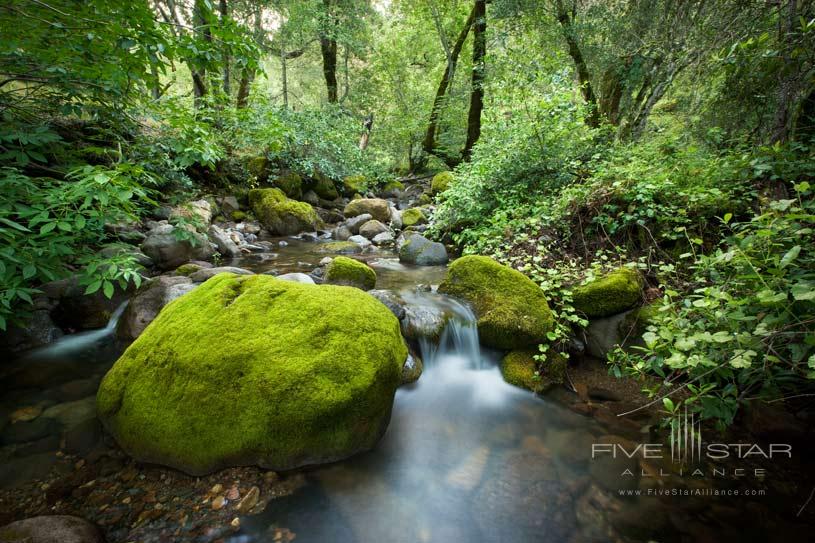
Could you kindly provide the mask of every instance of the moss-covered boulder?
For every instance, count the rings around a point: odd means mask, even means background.
[[[303,195],[303,181],[300,175],[294,172],[287,172],[275,178],[273,185],[283,191],[287,197],[297,200],[301,199]]]
[[[333,200],[338,198],[339,194],[333,181],[325,175],[321,173],[316,173],[314,177],[315,182],[312,190],[316,193],[318,197],[327,200]]]
[[[351,196],[364,193],[367,189],[367,180],[365,176],[361,175],[352,175],[344,178],[342,182],[343,191],[346,195]]]
[[[622,267],[584,285],[576,287],[573,292],[573,304],[575,308],[590,318],[604,317],[623,312],[639,304],[642,298],[643,279],[638,270],[627,267]]]
[[[400,181],[395,179],[385,183],[381,190],[381,194],[385,197],[397,197],[401,192],[405,190],[405,185]]]
[[[247,171],[260,182],[264,182],[268,178],[269,172],[269,162],[267,157],[262,156],[251,157],[247,162]]]
[[[188,294],[168,304],[104,377],[97,395],[98,414],[104,425],[125,451],[140,461],[170,466],[197,476],[228,466],[253,465],[280,470],[341,459],[373,447],[386,428],[407,352],[396,317],[378,300],[357,289],[328,285],[308,285],[279,280],[267,275],[241,276],[221,273]]]
[[[192,263],[187,263],[180,266],[175,269],[175,274],[182,276],[188,276],[204,268],[200,265]]]
[[[364,290],[370,290],[374,288],[376,283],[376,274],[374,270],[366,264],[350,258],[342,256],[337,256],[326,266],[325,283],[329,284],[349,286],[358,288]]]
[[[281,235],[293,235],[305,231],[315,230],[321,223],[317,214],[309,204],[292,200],[286,197],[282,190],[275,188],[270,189],[253,189],[249,194],[250,205],[256,217],[271,233]]]
[[[507,383],[539,393],[543,392],[556,385],[563,384],[566,373],[567,360],[559,354],[549,352],[547,360],[539,364],[533,357],[538,353],[532,350],[517,350],[509,352],[501,361],[501,372],[504,379]]]
[[[421,208],[411,208],[402,212],[401,216],[403,227],[407,227],[425,224],[429,221]]]
[[[445,171],[436,174],[432,179],[431,184],[431,193],[435,195],[436,194],[443,192],[448,189],[449,186],[453,179],[453,175],[450,171]]]
[[[329,254],[354,254],[362,252],[362,248],[359,244],[349,241],[334,241],[332,242],[327,242],[319,244],[314,250],[318,253]]]
[[[387,200],[376,198],[360,198],[351,201],[345,207],[343,212],[346,218],[350,218],[365,214],[369,214],[374,219],[386,224],[390,222],[391,214]]]
[[[440,292],[462,299],[470,303],[476,315],[481,342],[490,347],[507,350],[529,348],[546,341],[546,334],[552,330],[554,321],[543,292],[537,285],[521,273],[484,256],[465,256],[453,262],[450,266],[446,277],[439,287]]]

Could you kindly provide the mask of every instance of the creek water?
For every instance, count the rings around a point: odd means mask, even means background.
[[[584,541],[761,541],[776,540],[795,541],[808,524],[793,515],[801,493],[794,488],[785,492],[764,479],[711,476],[709,469],[694,478],[678,474],[678,467],[657,460],[645,462],[619,455],[592,458],[592,444],[651,442],[654,429],[630,423],[616,428],[503,382],[498,366],[502,354],[480,347],[474,317],[467,306],[416,285],[437,285],[445,275],[445,267],[414,268],[401,265],[393,253],[381,252],[362,256],[378,273],[377,287],[398,291],[409,306],[425,306],[444,313],[448,320],[438,341],[422,340],[417,343],[425,370],[418,382],[397,389],[390,426],[376,449],[338,463],[303,470],[306,483],[291,495],[270,501],[262,514],[242,517],[241,531],[229,540],[233,543],[272,541],[276,528],[287,527],[302,542],[408,542],[493,541],[497,542]],[[68,336],[9,365],[2,378],[5,405],[22,405],[82,379],[92,388],[122,350],[111,338],[118,313],[105,330]],[[325,255],[319,244],[290,240],[275,253],[257,254],[227,263],[261,272],[310,272]],[[771,497],[656,496],[656,490],[763,490]],[[24,380],[35,373],[39,383]]]

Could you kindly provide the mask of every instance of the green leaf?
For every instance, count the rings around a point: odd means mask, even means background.
[[[23,279],[27,279],[31,278],[35,276],[37,272],[36,266],[32,264],[25,265],[22,270],[23,278]]]
[[[102,281],[100,280],[96,280],[89,284],[85,291],[85,295],[91,294],[97,291],[101,287]]]
[[[663,404],[665,407],[669,412],[673,412],[675,410],[675,406],[673,402],[670,398],[666,397],[664,398],[663,399]]]
[[[787,252],[782,258],[780,264],[780,268],[785,268],[795,260],[798,256],[801,250],[801,246],[796,245]]]
[[[52,231],[56,228],[56,223],[54,222],[50,222],[45,224],[40,228],[40,234],[45,234]]]
[[[114,285],[110,282],[106,280],[105,280],[103,284],[103,292],[105,296],[109,299],[113,296],[114,290]]]

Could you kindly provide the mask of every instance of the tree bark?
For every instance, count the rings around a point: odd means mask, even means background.
[[[336,75],[337,61],[337,45],[336,38],[328,28],[324,28],[320,37],[320,41],[323,64],[323,72],[327,90],[327,94],[329,103],[336,103],[338,100],[338,87]],[[331,15],[331,10],[332,0],[323,0],[326,17],[325,25],[334,25]]]
[[[474,38],[473,42],[472,81],[468,118],[467,139],[462,154],[463,160],[469,160],[473,147],[480,137],[481,129],[481,115],[483,108],[484,89],[483,84],[485,76],[486,36],[486,0],[475,0],[475,17],[473,25]]]
[[[422,146],[423,151],[428,154],[433,154],[435,147],[435,139],[438,126],[439,117],[445,98],[448,88],[451,84],[458,58],[471,28],[476,14],[476,7],[474,6],[463,26],[448,58],[448,62],[436,92],[428,124]]]
[[[193,8],[193,20],[197,37],[201,40],[211,42],[211,34],[208,25],[206,12],[207,8],[204,0],[195,0]],[[195,109],[200,109],[203,104],[203,97],[207,94],[206,75],[206,71],[202,68],[191,68],[193,83],[194,103]]]
[[[231,93],[230,70],[230,57],[228,51],[225,46],[223,57],[223,90],[226,96],[229,97]],[[227,0],[220,0],[219,4],[220,20],[222,25],[225,25],[228,19],[229,15]]]
[[[793,35],[798,18],[797,14],[798,8],[797,0],[787,0],[786,15],[779,17],[779,36],[778,40],[781,45],[781,57],[783,65],[779,71],[776,104],[776,111],[770,138],[773,143],[788,141],[791,129],[791,112],[795,106],[796,98],[798,91],[797,71],[790,53],[795,46]]]
[[[556,16],[562,28],[564,39],[566,40],[569,54],[575,65],[582,95],[589,109],[589,113],[585,121],[588,126],[595,127],[599,125],[599,119],[597,101],[591,82],[590,74],[577,39],[572,22],[572,16],[564,5],[562,0],[555,0]]]

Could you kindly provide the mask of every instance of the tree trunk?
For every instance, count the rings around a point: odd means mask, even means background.
[[[569,53],[575,65],[582,95],[589,109],[589,113],[586,118],[586,124],[592,127],[599,126],[599,119],[597,101],[591,82],[589,71],[578,42],[572,23],[572,17],[561,0],[555,0],[555,6],[557,11],[556,16],[561,25],[564,37],[567,43]]]
[[[323,72],[327,90],[327,94],[329,103],[336,103],[338,100],[338,88],[336,75],[337,61],[337,44],[336,39],[332,32],[325,28],[320,37],[320,41],[323,64]],[[331,8],[332,0],[323,0],[326,16],[326,24],[334,25],[331,16]]]
[[[433,154],[435,147],[435,139],[440,114],[447,91],[452,79],[460,52],[463,46],[474,20],[476,12],[476,7],[474,6],[461,30],[452,50],[445,70],[436,92],[431,113],[422,146],[423,151],[428,154]]]
[[[248,100],[250,92],[250,87],[255,75],[255,69],[243,68],[241,72],[241,76],[236,101],[236,107],[241,110],[248,105]],[[255,8],[254,32],[254,36],[257,43],[262,45],[262,7],[258,4]]]
[[[207,8],[204,0],[195,0],[193,8],[193,19],[197,38],[206,41],[211,41],[211,34],[208,25],[206,12]],[[205,69],[191,68],[193,83],[194,105],[196,109],[200,109],[203,104],[203,97],[207,94],[206,77]]]
[[[282,94],[284,109],[288,109],[288,90],[287,67],[287,61],[285,52],[282,47],[280,56],[281,64],[281,74],[282,90]]]
[[[363,123],[363,132],[360,139],[359,148],[360,151],[364,151],[368,145],[373,122],[374,119],[373,114],[369,114],[366,118]]]
[[[469,160],[473,147],[480,137],[481,129],[481,115],[483,108],[483,101],[484,93],[483,84],[485,76],[486,36],[486,0],[475,0],[474,12],[475,10],[473,50],[472,84],[468,117],[467,139],[462,154],[463,160]]]
[[[794,65],[795,61],[791,57],[791,52],[795,47],[793,35],[798,18],[797,13],[797,0],[787,0],[786,15],[779,17],[779,36],[778,40],[781,45],[780,49],[782,64],[778,77],[779,78],[776,102],[776,111],[771,136],[771,142],[784,142],[788,140],[791,129],[791,112],[795,106],[796,98],[798,92],[797,69]]]
[[[230,72],[230,57],[226,48],[225,49],[223,55],[223,90],[226,96],[229,97],[231,93]],[[228,19],[229,15],[227,0],[220,0],[219,7],[221,24],[225,25]]]

